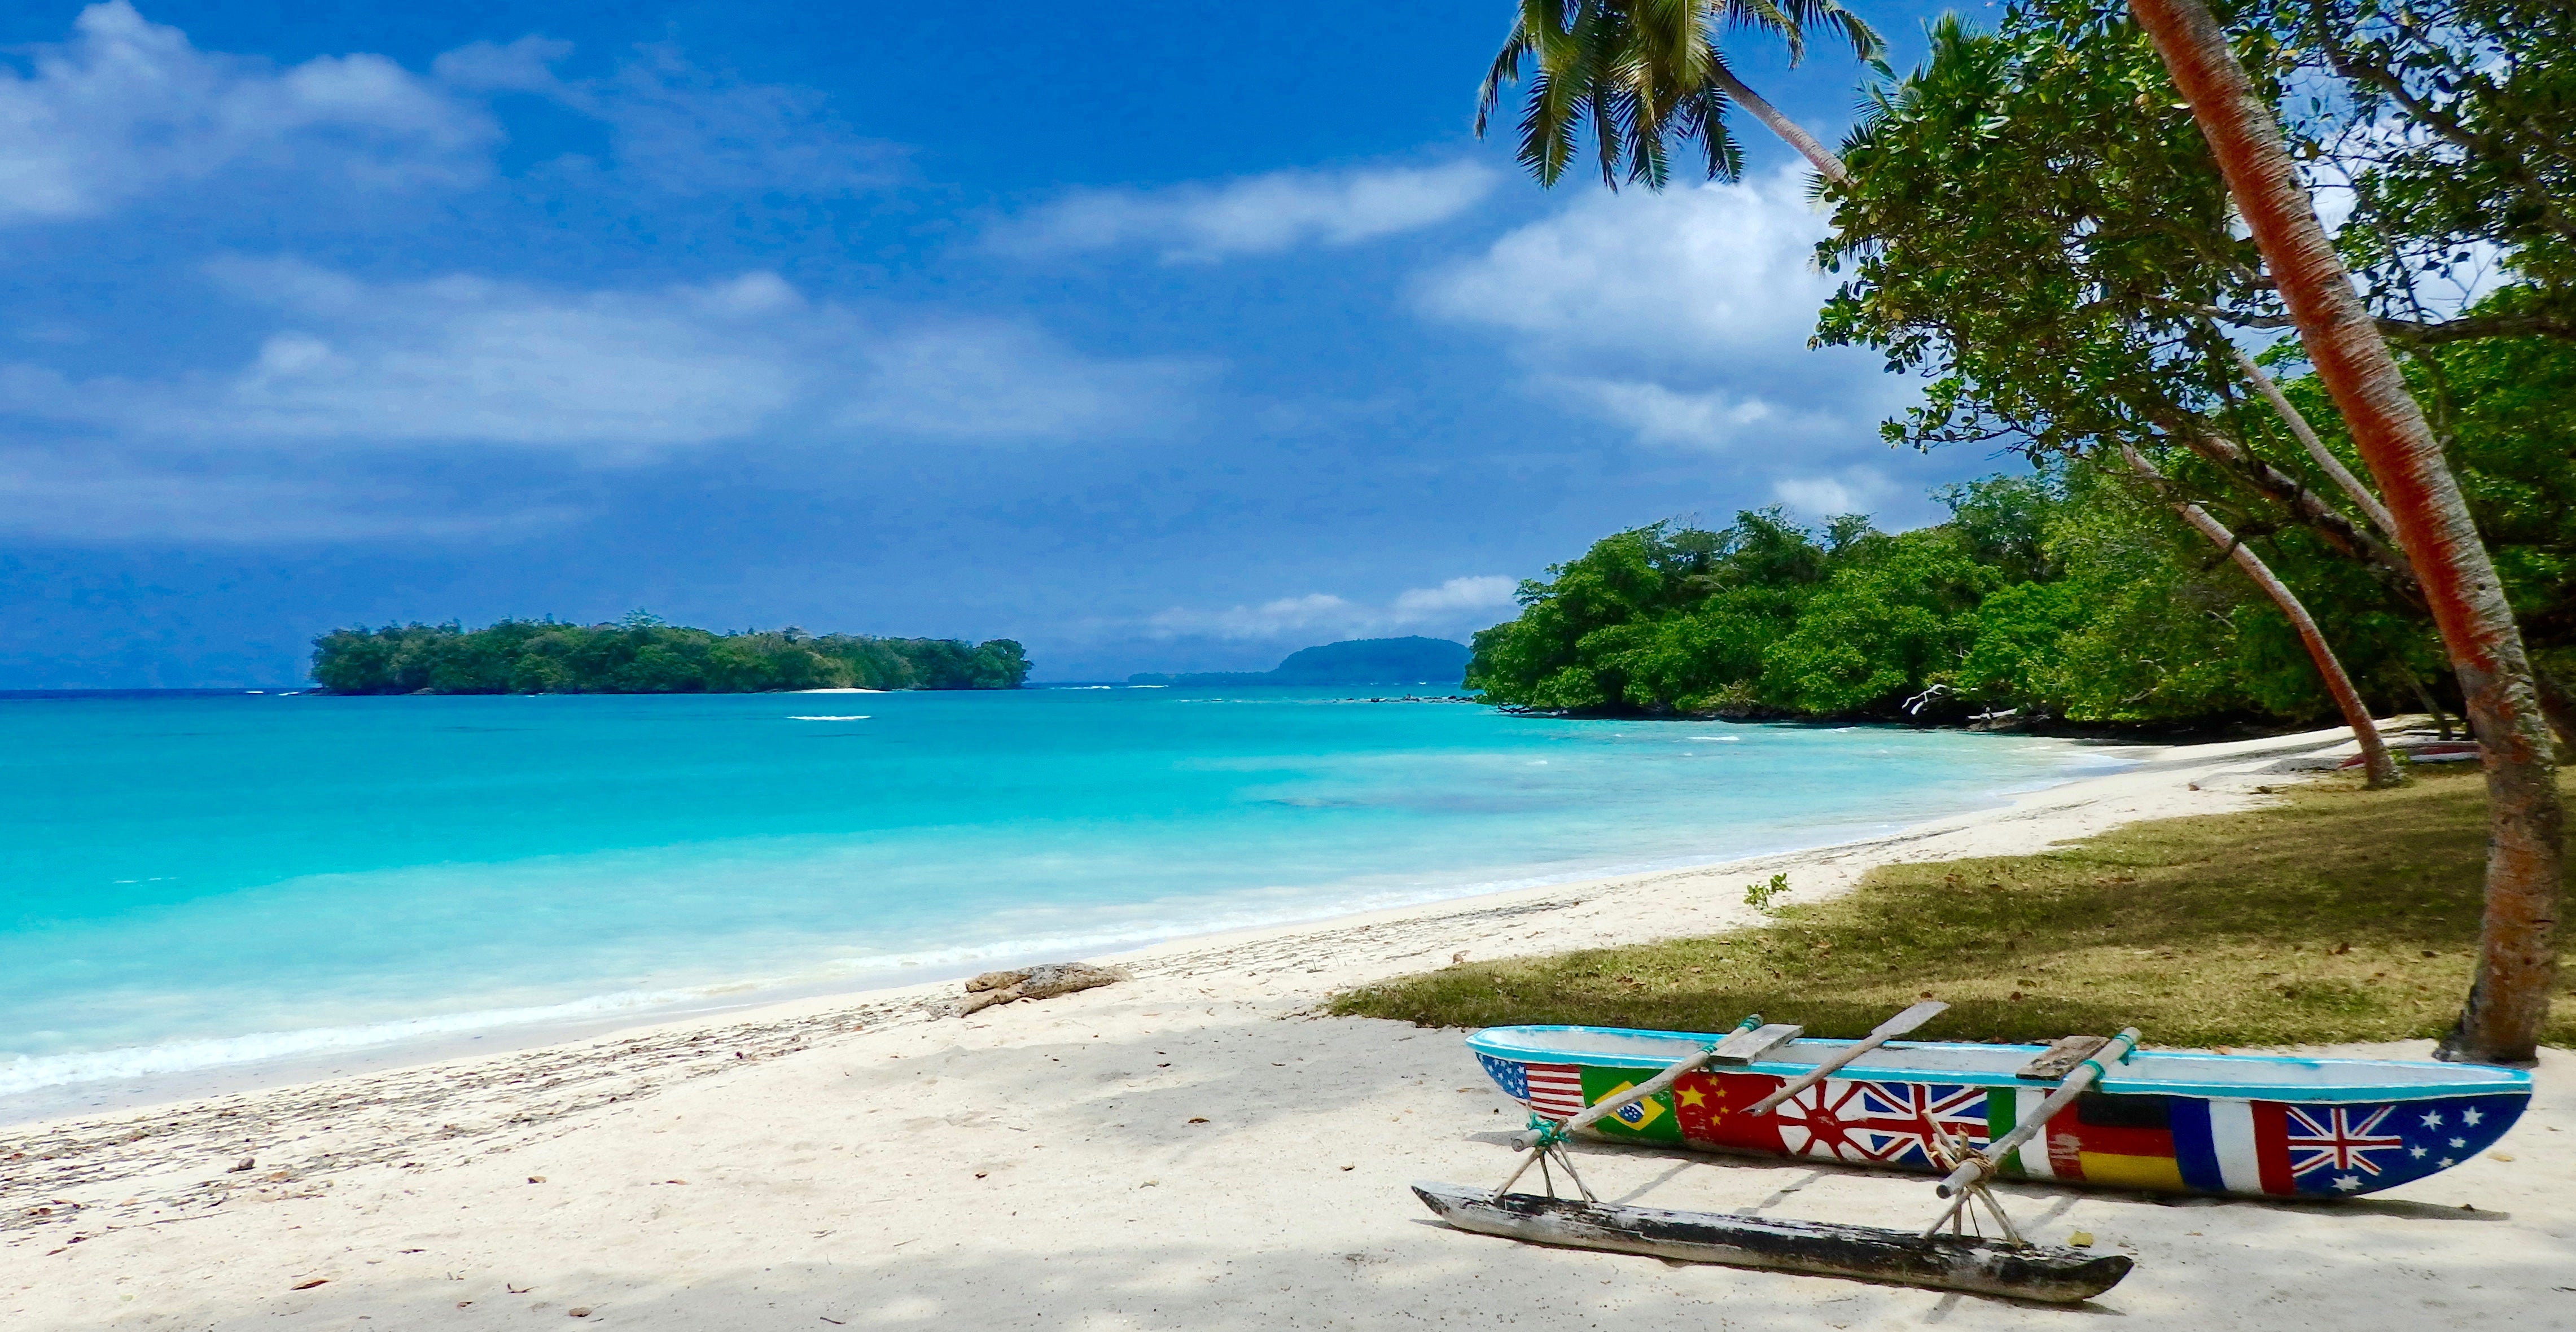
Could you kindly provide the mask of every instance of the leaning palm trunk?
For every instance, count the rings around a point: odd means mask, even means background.
[[[2250,355],[2230,341],[2229,346],[2241,370],[2271,406],[2316,465],[2333,481],[2382,535],[2393,538],[2396,534],[2395,520],[2378,498],[2328,449],[2306,419],[2276,383]]]
[[[2293,627],[2359,744],[2369,787],[2376,789],[2398,786],[2403,780],[2364,702],[2327,640],[2300,600],[2249,546],[2195,503],[2169,501],[2178,515],[2222,550],[2275,605]],[[2162,473],[2132,446],[2123,443],[2120,450],[2133,472],[2153,485],[2163,483]]]
[[[2321,225],[2285,151],[2280,130],[2202,0],[2128,0],[2190,106],[2294,321],[2311,363],[2345,420],[2391,514],[2461,684],[2469,719],[2484,748],[2491,826],[2479,965],[2463,1013],[2436,1053],[2442,1058],[2517,1063],[2533,1060],[2556,972],[2554,925],[2561,890],[2563,817],[2550,742],[2517,623],[2457,486],[2420,410]]]
[[[2383,503],[2328,450],[2309,423],[2273,380],[2249,355],[2231,343],[2230,348],[2247,378],[2269,402],[2315,463],[2353,502],[2381,536],[2396,537],[2396,522]],[[2563,748],[2576,749],[2576,699],[2553,674],[2537,662],[2532,663],[2533,678],[2543,717]]]
[[[1709,77],[1730,101],[1746,109],[1789,146],[1803,156],[1820,175],[1835,183],[1847,183],[1850,179],[1847,167],[1838,156],[1726,69],[1722,62],[1711,61]]]

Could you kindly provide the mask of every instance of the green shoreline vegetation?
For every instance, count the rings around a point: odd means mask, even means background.
[[[1574,714],[1957,722],[1981,715],[2106,726],[2298,725],[2334,716],[2332,701],[2287,619],[2215,549],[2122,479],[2081,461],[2052,459],[2031,474],[1994,476],[1934,491],[1951,516],[1931,526],[1886,533],[1858,514],[1803,527],[1777,507],[1745,512],[1719,531],[1666,522],[1617,533],[1518,589],[1519,617],[1475,634],[1465,682],[1494,704]],[[2299,528],[2246,526],[2268,561],[2293,581],[2376,711],[2421,711],[2428,699],[2457,715],[2458,693],[2429,622],[2376,578]],[[2472,452],[2463,465],[2515,599],[2536,612],[2526,623],[2538,659],[2565,671],[2576,639],[2567,551],[2576,550],[2576,505],[2555,505],[2576,483],[2567,458],[2533,458],[2576,437],[2576,413],[2517,443],[2521,464]],[[2576,386],[2576,348],[2554,356],[2546,382]]]
[[[1544,1022],[1718,1032],[1749,1012],[1801,1023],[1820,1036],[1858,1037],[1894,1010],[1928,994],[1951,1003],[1920,1038],[2038,1042],[2137,1024],[2157,1046],[2277,1045],[2435,1037],[2451,1025],[2477,955],[2486,836],[2484,787],[2473,772],[2418,770],[2418,780],[2396,790],[2364,791],[2355,778],[2331,778],[2287,789],[2269,808],[2140,823],[2029,855],[1881,866],[1836,900],[1796,904],[1794,879],[1768,925],[1718,935],[1458,965],[1340,993],[1329,1011],[1446,1028]],[[2544,1042],[2576,1045],[2576,969],[2564,970]]]
[[[1019,688],[1031,669],[1021,644],[1004,638],[975,644],[954,640],[807,634],[800,629],[723,633],[668,625],[640,612],[616,624],[576,625],[544,620],[504,620],[475,631],[454,624],[338,629],[316,638],[312,677],[325,689],[339,694],[740,693],[826,688],[957,690]]]

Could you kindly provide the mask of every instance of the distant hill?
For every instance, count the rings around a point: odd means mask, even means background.
[[[1460,684],[1471,653],[1467,646],[1450,640],[1414,636],[1397,638],[1352,640],[1306,648],[1290,655],[1276,669],[1266,672],[1216,672],[1173,674],[1141,673],[1129,677],[1130,684],[1318,686],[1409,684],[1455,688]]]

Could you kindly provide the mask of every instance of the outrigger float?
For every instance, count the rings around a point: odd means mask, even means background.
[[[2354,1196],[2410,1182],[2467,1160],[2495,1143],[2524,1111],[2531,1091],[2528,1072],[2480,1065],[2140,1051],[2135,1028],[2107,1037],[2072,1036],[2048,1046],[1896,1041],[1947,1007],[1930,1001],[1906,1009],[1860,1040],[1805,1039],[1802,1028],[1750,1018],[1726,1035],[1572,1026],[1509,1026],[1478,1031],[1467,1042],[1497,1086],[1530,1110],[1530,1129],[1514,1139],[1523,1159],[1499,1189],[1418,1183],[1414,1192],[1451,1226],[1533,1242],[1916,1285],[2056,1303],[2088,1300],[2124,1278],[2131,1258],[2025,1241],[1986,1186],[1994,1178],[2269,1198]],[[1566,1145],[1576,1134],[1737,1154],[1810,1159],[1938,1175],[1943,1211],[1923,1232],[1603,1204],[1584,1186]],[[1545,1195],[1509,1192],[1536,1165]],[[1581,1200],[1555,1197],[1555,1169],[1563,1170]]]

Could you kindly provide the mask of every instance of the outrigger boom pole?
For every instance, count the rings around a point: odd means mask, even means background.
[[[1508,1178],[1493,1192],[1499,1198],[1534,1164],[1540,1163],[1553,1150],[1579,1188],[1589,1196],[1562,1145],[1567,1136],[1671,1086],[1678,1078],[1706,1064],[1715,1056],[1719,1043],[1714,1043],[1670,1066],[1640,1086],[1603,1099],[1560,1124],[1547,1124],[1533,1116],[1530,1128],[1512,1139],[1515,1149],[1528,1153]],[[1730,1035],[1755,1031],[1763,1025],[1759,1013],[1742,1020]]]
[[[1947,1198],[1990,1177],[2009,1154],[2039,1134],[2052,1117],[2104,1076],[2105,1064],[2123,1062],[2135,1050],[2141,1034],[2137,1028],[2124,1028],[2065,1076],[2055,1091],[2027,1118],[2003,1136],[1990,1142],[1982,1152],[1972,1154],[1937,1185],[1938,1196]]]
[[[1560,1136],[1579,1131],[1620,1110],[1669,1088],[1681,1077],[1707,1064],[1715,1054],[1717,1046],[1712,1044],[1666,1068],[1643,1084],[1605,1098],[1568,1119],[1552,1133],[1535,1128],[1518,1135],[1512,1141],[1516,1149],[1526,1150],[1544,1136]],[[1739,1033],[1758,1029],[1762,1024],[1761,1015],[1755,1014],[1747,1017],[1732,1030]]]
[[[1747,1117],[1762,1114],[1822,1081],[1861,1056],[1918,1027],[1948,1008],[1945,1002],[1927,1001],[1915,1004],[1888,1019],[1861,1039],[1850,1044],[1832,1059],[1788,1082],[1742,1112]]]

